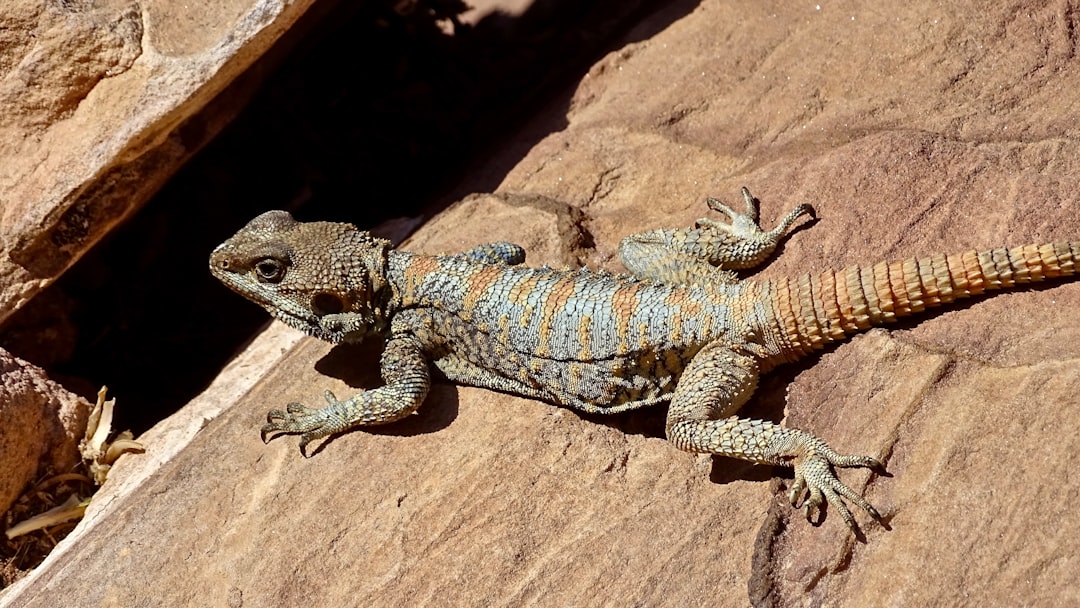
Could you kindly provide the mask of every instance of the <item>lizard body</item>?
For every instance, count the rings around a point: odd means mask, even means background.
[[[357,426],[392,422],[413,413],[428,394],[432,365],[454,382],[497,390],[594,413],[611,413],[670,401],[666,430],[669,440],[680,449],[795,467],[791,504],[804,495],[807,517],[827,500],[853,529],[856,523],[842,498],[881,518],[864,498],[839,481],[832,467],[884,467],[873,457],[840,455],[810,433],[734,415],[753,393],[760,374],[855,332],[983,291],[1075,273],[1080,241],[917,258],[769,281],[740,280],[731,270],[756,266],[767,258],[793,223],[812,211],[805,205],[795,208],[770,232],[758,227],[756,202],[744,188],[745,214],[709,198],[709,208],[729,215],[730,224],[702,218],[691,229],[651,231],[623,239],[619,254],[631,274],[526,267],[520,246],[494,242],[454,256],[426,256],[400,251],[349,224],[322,222],[300,223],[281,210],[261,214],[212,253],[209,267],[215,276],[286,323],[329,342],[353,342],[372,337],[386,341],[380,367],[385,385],[340,401],[327,390],[328,407],[314,410],[297,403],[270,412],[262,433],[300,433],[302,452],[310,441]]]

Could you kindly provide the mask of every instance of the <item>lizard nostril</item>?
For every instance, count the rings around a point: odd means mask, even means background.
[[[311,306],[313,310],[317,315],[336,314],[343,312],[345,308],[345,302],[339,297],[330,293],[323,292],[315,295],[311,301]]]

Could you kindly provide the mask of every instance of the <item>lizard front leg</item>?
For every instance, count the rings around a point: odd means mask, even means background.
[[[489,264],[518,265],[525,261],[526,254],[524,249],[517,244],[500,241],[479,245],[469,250],[459,254],[456,256],[469,260]]]
[[[681,377],[672,398],[666,425],[668,439],[678,448],[693,452],[718,454],[764,464],[792,466],[796,476],[788,499],[795,508],[804,492],[808,494],[804,504],[808,519],[827,502],[838,512],[850,528],[857,529],[854,518],[842,499],[846,499],[880,520],[878,511],[861,496],[838,480],[833,467],[863,467],[882,470],[881,462],[869,456],[850,456],[838,454],[822,440],[807,432],[785,428],[766,421],[740,418],[732,414],[751,397],[757,383],[758,367],[755,359],[721,343],[714,343],[705,347],[694,357]]]
[[[299,403],[289,403],[285,411],[272,409],[267,415],[267,424],[260,430],[264,443],[274,437],[268,437],[271,433],[300,434],[299,448],[306,458],[306,446],[313,440],[344,431],[355,426],[384,424],[399,420],[413,413],[425,399],[431,384],[429,363],[419,342],[414,336],[407,334],[393,337],[387,342],[380,364],[384,386],[359,393],[341,402],[328,390],[324,395],[329,405],[323,408],[309,408]]]

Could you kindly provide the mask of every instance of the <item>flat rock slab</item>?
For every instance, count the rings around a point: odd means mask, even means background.
[[[11,0],[0,14],[0,227],[0,322],[52,281],[119,222],[137,209],[187,158],[227,123],[243,99],[226,99],[213,112],[201,112],[220,92],[259,57],[311,5],[312,1],[232,0],[192,3],[115,0],[88,2],[50,2],[43,0]]]
[[[870,331],[825,353],[767,375],[745,413],[815,432],[841,451],[879,455],[891,476],[844,470],[840,475],[883,511],[890,530],[859,516],[867,542],[858,542],[833,512],[815,527],[783,503],[789,472],[676,451],[663,440],[663,408],[604,419],[479,389],[438,386],[416,416],[388,427],[344,434],[303,460],[292,437],[262,445],[257,434],[267,411],[293,400],[319,406],[326,387],[341,395],[378,384],[376,348],[335,348],[307,339],[243,360],[254,388],[208,419],[182,450],[149,433],[146,456],[121,459],[110,482],[132,474],[158,450],[174,453],[130,493],[105,495],[83,533],[3,602],[20,606],[96,605],[662,605],[667,606],[1068,605],[1080,602],[1071,567],[1079,557],[1066,510],[1080,498],[1080,480],[1069,464],[1080,444],[1080,282],[1061,282],[958,304],[915,323]],[[1080,237],[1080,154],[1075,121],[1080,72],[1070,50],[1076,46],[1074,17],[1034,2],[975,8],[919,3],[876,10],[857,3],[815,6],[707,1],[671,7],[688,13],[658,32],[646,20],[625,45],[594,66],[567,104],[551,108],[530,129],[549,132],[508,175],[496,193],[468,198],[424,227],[404,248],[448,253],[498,238],[526,244],[532,264],[619,268],[613,252],[622,235],[662,226],[685,226],[704,214],[707,194],[733,201],[744,184],[761,198],[764,223],[770,225],[797,203],[812,202],[820,219],[791,236],[762,278],[911,256]]]

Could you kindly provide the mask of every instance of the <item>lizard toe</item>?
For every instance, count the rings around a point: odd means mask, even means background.
[[[833,470],[833,465],[846,467],[861,466],[876,469],[882,468],[880,462],[873,458],[862,456],[840,456],[834,453],[829,455],[815,452],[796,462],[794,466],[796,479],[789,496],[792,506],[798,508],[798,500],[803,493],[807,495],[803,505],[807,519],[813,522],[813,514],[820,511],[826,503],[835,510],[852,530],[857,530],[857,524],[845,500],[865,511],[876,520],[881,521],[881,515],[866,499],[840,481]]]
[[[291,402],[286,406],[286,410],[290,417],[307,415],[314,411],[313,409],[309,408],[298,402]]]
[[[292,402],[287,405],[286,411],[276,410],[269,411],[267,415],[267,423],[261,429],[261,437],[265,443],[279,435],[270,436],[275,433],[284,434],[301,434],[300,448],[302,453],[307,444],[314,440],[331,434],[336,431],[338,426],[328,413],[327,408],[309,408],[300,403]],[[327,400],[331,399],[333,395],[327,394]]]
[[[266,416],[267,422],[272,424],[285,419],[289,416],[285,411],[275,409],[269,411]]]

